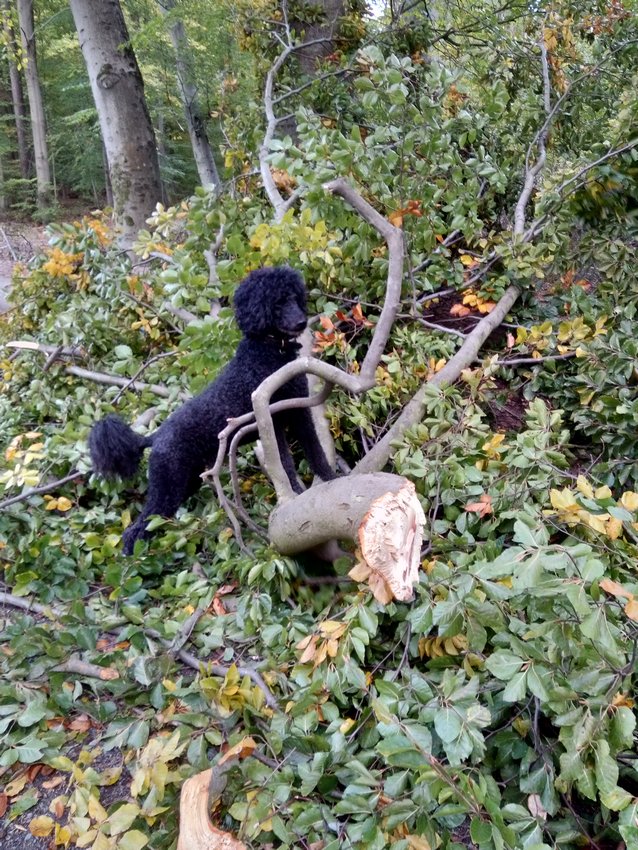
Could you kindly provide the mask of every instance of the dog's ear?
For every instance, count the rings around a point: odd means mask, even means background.
[[[243,334],[249,336],[259,336],[273,329],[277,322],[277,305],[291,295],[296,297],[301,307],[305,310],[306,292],[302,276],[295,270],[287,266],[257,269],[251,272],[238,287],[234,296],[234,304],[237,323]]]
[[[263,274],[269,269],[259,269],[250,273],[239,286],[234,294],[234,305],[237,324],[244,335],[251,336],[258,336],[266,332],[271,325],[273,316],[272,299],[268,298],[267,288],[264,284],[268,276]]]

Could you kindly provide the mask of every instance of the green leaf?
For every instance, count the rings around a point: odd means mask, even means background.
[[[523,700],[526,694],[527,671],[523,670],[515,674],[503,691],[502,697],[505,702],[515,702]]]
[[[505,681],[510,680],[518,672],[525,662],[524,660],[510,652],[500,650],[491,654],[485,663],[486,668],[498,678]]]

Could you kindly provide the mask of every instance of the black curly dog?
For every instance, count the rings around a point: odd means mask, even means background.
[[[132,554],[136,539],[147,536],[146,521],[151,515],[172,516],[178,508],[201,484],[200,474],[214,463],[218,450],[218,435],[225,427],[228,419],[240,416],[252,410],[251,395],[265,378],[297,357],[300,346],[296,339],[307,325],[306,292],[301,275],[290,267],[264,268],[251,272],[236,290],[234,301],[236,319],[243,337],[233,358],[219,375],[202,393],[181,406],[150,436],[140,436],[116,415],[110,415],[93,426],[89,438],[89,447],[95,471],[104,476],[129,478],[136,472],[145,448],[151,447],[147,498],[140,515],[123,535],[123,553]],[[273,417],[281,459],[294,491],[300,492],[301,488],[284,431],[288,430],[301,446],[314,473],[325,481],[335,477],[318,439],[309,408],[300,408],[282,412]],[[300,375],[288,382],[274,394],[273,401],[309,395],[306,375]]]

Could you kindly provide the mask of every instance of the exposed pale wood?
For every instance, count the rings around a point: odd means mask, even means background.
[[[372,570],[382,576],[395,598],[401,601],[412,601],[414,594],[413,587],[418,581],[421,547],[425,516],[411,481],[405,479],[402,487],[396,492],[388,491],[374,501],[359,528],[358,537],[363,559]]]
[[[208,813],[210,798],[210,790],[213,779],[213,769],[209,769],[188,779],[182,786],[180,798],[180,826],[177,850],[246,850],[246,845],[236,839],[230,834],[217,829],[212,823]]]

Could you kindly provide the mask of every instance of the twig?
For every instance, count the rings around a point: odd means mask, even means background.
[[[152,357],[143,364],[129,380],[127,384],[122,385],[121,389],[115,396],[112,402],[114,406],[128,388],[136,384],[136,379],[148,368],[156,361],[169,357],[175,356],[179,352],[175,351],[170,351],[158,354]]]
[[[0,604],[6,605],[29,612],[33,612],[49,619],[55,617],[60,618],[64,616],[65,612],[53,605],[44,605],[34,601],[30,598],[22,597],[18,597],[10,593],[0,591]]]
[[[32,496],[39,495],[47,493],[60,487],[65,484],[83,477],[86,473],[77,470],[62,478],[44,485],[30,489],[17,496],[12,497],[0,502],[0,511],[14,504],[24,501]]]
[[[174,638],[168,651],[170,655],[176,655],[190,638],[193,630],[203,615],[207,612],[207,608],[201,606],[196,609],[187,619],[183,624],[179,631]]]
[[[549,355],[537,358],[531,357],[525,357],[509,359],[502,359],[494,361],[490,365],[505,367],[524,365],[539,365],[545,362],[557,361],[571,359],[576,357],[576,352],[568,352],[563,354]]]
[[[204,669],[219,677],[226,677],[231,667],[215,663],[206,662],[199,659],[194,655],[180,648],[175,657],[191,668],[199,672]],[[281,713],[279,706],[267,685],[258,671],[251,667],[236,665],[237,672],[243,677],[247,676],[261,689],[264,694],[267,705],[277,713]],[[142,633],[160,642],[167,648],[171,648],[172,642],[165,638],[157,631],[153,629],[142,629]]]
[[[95,678],[108,681],[120,678],[118,671],[112,667],[104,667],[75,658],[71,658],[51,668],[52,672],[62,672],[74,674],[91,678]]]
[[[199,318],[193,313],[183,308],[176,307],[169,301],[163,301],[161,307],[161,309],[165,310],[186,323],[184,324],[190,324]]]

